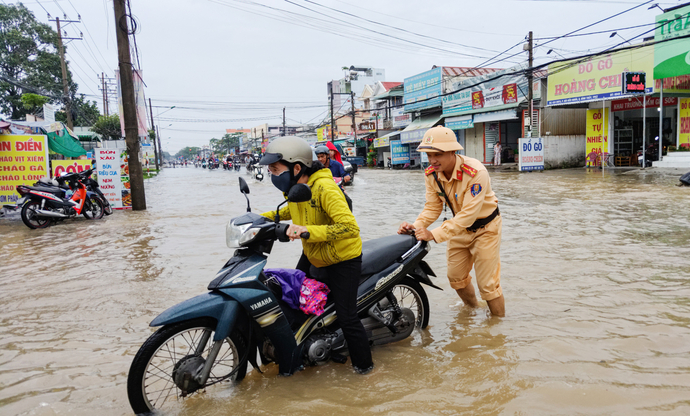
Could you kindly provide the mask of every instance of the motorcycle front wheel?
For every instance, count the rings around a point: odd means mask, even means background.
[[[27,201],[23,206],[21,212],[21,218],[25,225],[31,229],[35,229],[44,228],[49,225],[51,220],[49,218],[39,217],[36,212],[37,210],[41,208],[41,203],[38,201]]]
[[[426,293],[420,284],[411,278],[405,277],[401,282],[393,287],[392,292],[401,308],[408,308],[415,314],[415,327],[419,329],[424,329],[428,326],[429,318],[429,302]]]
[[[194,382],[182,374],[203,365],[213,345],[213,334],[216,324],[215,320],[202,318],[164,326],[150,336],[137,353],[129,370],[127,388],[130,405],[136,414],[148,413],[157,410],[169,411],[182,408],[186,393],[182,390],[180,384]],[[226,338],[215,360],[205,386],[196,386],[193,390],[207,390],[208,386],[227,380],[239,381],[245,377],[247,365],[245,354],[247,344],[238,333],[233,332],[230,337]]]
[[[84,208],[82,213],[85,218],[94,220],[102,218],[105,210],[102,201],[98,197],[92,196],[94,197],[87,197]]]

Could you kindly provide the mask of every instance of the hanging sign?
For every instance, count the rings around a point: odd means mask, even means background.
[[[644,94],[646,89],[646,72],[622,72],[623,88],[623,94]]]

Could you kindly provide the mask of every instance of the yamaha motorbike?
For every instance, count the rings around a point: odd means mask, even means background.
[[[147,339],[135,356],[129,371],[127,383],[128,397],[133,410],[138,414],[161,410],[173,410],[183,405],[183,398],[226,381],[240,381],[245,377],[249,363],[259,372],[262,364],[276,363],[280,375],[290,375],[308,365],[317,365],[338,358],[347,348],[342,331],[338,326],[334,305],[329,300],[322,315],[306,315],[289,307],[282,299],[280,286],[262,272],[275,241],[290,241],[286,234],[288,224],[282,223],[277,215],[273,221],[252,212],[249,203],[249,186],[240,178],[240,189],[247,199],[247,213],[230,220],[226,228],[226,240],[228,247],[237,249],[208,286],[208,292],[185,301],[165,311],[149,324],[159,329]],[[421,283],[438,289],[429,278],[435,274],[423,260],[430,248],[428,244],[409,235],[394,235],[364,242],[362,252],[362,269],[357,302],[358,313],[372,345],[381,345],[405,339],[417,328],[425,328],[429,320],[429,302]],[[292,187],[285,202],[305,202],[311,200],[311,190],[307,185],[299,184]],[[308,239],[310,233],[303,233],[300,237]]]
[[[83,178],[92,175],[92,169],[80,173],[70,173],[57,179],[58,186],[47,183],[36,186],[18,185],[16,190],[25,200],[22,207],[21,214],[22,221],[31,229],[44,228],[54,222],[82,215],[88,219],[99,219],[103,217],[105,208],[99,196],[95,193],[87,191]],[[75,191],[70,198],[66,198],[66,190],[63,186],[66,182],[70,190]]]

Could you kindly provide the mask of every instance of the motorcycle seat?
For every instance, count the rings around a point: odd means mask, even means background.
[[[362,276],[370,275],[382,271],[415,245],[417,241],[414,236],[408,235],[393,235],[363,242],[362,247],[362,268],[361,272]]]
[[[51,187],[45,186],[25,186],[28,188],[32,190],[54,194],[59,196],[64,195],[65,191],[65,190],[58,187],[50,186]]]

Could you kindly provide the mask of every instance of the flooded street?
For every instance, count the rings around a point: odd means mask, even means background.
[[[434,245],[426,260],[439,276],[433,280],[445,291],[425,287],[432,307],[428,329],[400,342],[373,348],[376,370],[369,376],[355,375],[350,366],[333,363],[308,368],[289,378],[277,377],[277,366],[269,365],[263,374],[253,371],[243,382],[213,395],[197,395],[188,401],[182,415],[280,414],[533,415],[571,415],[690,414],[690,190],[676,187],[677,178],[643,172],[605,174],[578,169],[535,173],[496,172],[491,174],[503,218],[502,279],[507,318],[489,318],[485,301],[475,311],[462,306],[446,280],[445,244]],[[99,221],[70,220],[43,230],[29,230],[17,215],[0,221],[0,413],[4,415],[131,415],[126,393],[126,373],[138,348],[153,331],[147,324],[166,308],[201,293],[233,252],[224,245],[226,220],[244,213],[247,204],[238,189],[238,173],[191,168],[165,169],[161,176],[147,181],[147,212],[118,212]],[[363,240],[394,234],[400,222],[414,220],[424,204],[423,176],[420,171],[361,170],[349,190]],[[261,184],[249,179],[251,207],[258,212],[273,209],[282,199],[268,179]],[[298,243],[275,244],[268,267],[293,267],[302,248]]]

